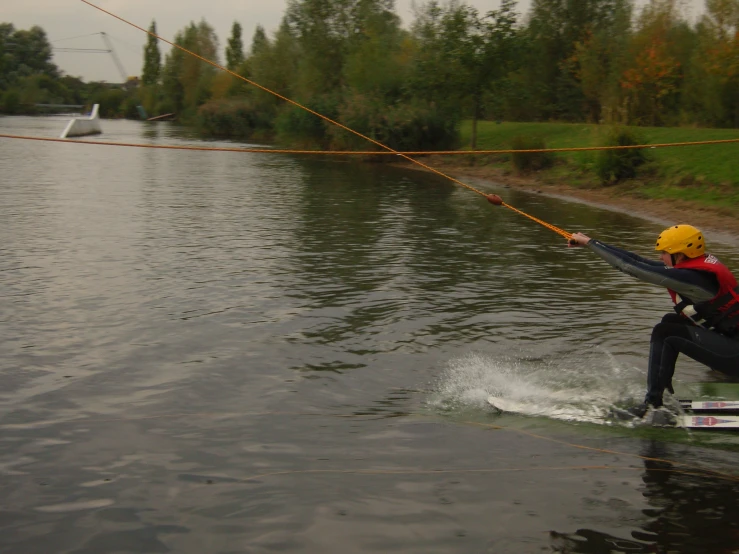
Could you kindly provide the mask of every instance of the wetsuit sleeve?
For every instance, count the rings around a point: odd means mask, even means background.
[[[719,288],[717,279],[714,275],[700,270],[688,269],[669,268],[660,262],[647,259],[625,250],[607,245],[596,240],[591,240],[586,246],[613,267],[644,282],[665,287],[674,291],[685,299],[689,299],[693,302],[708,300],[716,296]]]

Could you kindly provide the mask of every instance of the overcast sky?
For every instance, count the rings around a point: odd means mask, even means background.
[[[101,36],[93,33],[105,32],[110,38],[115,51],[121,61],[127,75],[140,75],[143,57],[142,51],[147,37],[144,33],[78,0],[0,0],[0,22],[10,22],[18,29],[27,29],[37,24],[46,31],[52,46],[63,48],[106,48]],[[170,40],[191,21],[198,21],[203,18],[216,29],[221,48],[221,63],[224,59],[223,50],[234,21],[239,21],[243,28],[243,38],[246,49],[250,46],[255,25],[261,24],[270,36],[277,28],[286,8],[286,0],[89,0],[93,3],[147,29],[152,19],[156,21],[159,35]],[[121,82],[121,77],[111,56],[104,53],[87,53],[55,52],[54,63],[67,74],[80,77],[86,81],[103,80],[110,82]],[[412,0],[396,0],[396,11],[407,27],[413,19]],[[498,9],[501,0],[464,0],[482,12]],[[687,0],[689,16],[694,17],[703,10],[704,0]],[[524,16],[528,11],[531,0],[519,0],[518,12]],[[160,43],[163,55],[168,47]],[[81,35],[93,35],[67,40]]]

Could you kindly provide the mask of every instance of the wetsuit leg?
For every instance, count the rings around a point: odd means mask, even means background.
[[[688,330],[689,321],[675,313],[667,313],[653,329],[650,341],[650,349],[647,382],[647,391],[645,402],[656,407],[662,406],[662,398],[664,389],[669,386],[671,389],[671,380],[678,352],[676,352],[672,345],[666,348],[666,341],[671,338],[680,338],[684,340],[690,340],[691,336]]]
[[[659,324],[653,329],[650,350],[647,393],[645,402],[659,407],[662,403],[662,395],[665,388],[672,392],[672,379],[677,359],[681,353],[717,371],[734,376],[739,375],[739,341],[693,325],[687,320],[675,314],[667,314]]]
[[[695,360],[708,366],[715,371],[734,377],[739,376],[739,340],[727,337],[718,333],[696,326],[689,326],[688,330],[691,336],[690,343],[680,346],[680,352]]]

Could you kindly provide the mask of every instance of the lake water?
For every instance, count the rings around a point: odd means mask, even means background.
[[[0,553],[329,553],[730,552],[739,547],[738,435],[669,429],[634,429],[607,419],[612,405],[642,398],[650,329],[670,307],[667,293],[616,272],[587,250],[568,248],[560,236],[439,177],[420,172],[318,157],[142,149],[0,139]],[[522,210],[572,232],[580,231],[649,256],[663,223],[483,182],[468,181]],[[102,121],[104,134],[89,141],[237,146],[231,143],[199,141],[171,123]],[[722,377],[689,360],[680,360],[676,377],[677,396],[697,398]],[[57,137],[66,118],[0,118],[0,133]],[[708,235],[709,249],[738,270],[739,253],[735,239]],[[486,401],[489,394],[523,404],[526,414],[494,414]]]

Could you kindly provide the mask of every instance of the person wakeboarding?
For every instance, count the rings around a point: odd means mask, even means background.
[[[672,380],[677,359],[681,353],[717,371],[730,376],[739,376],[739,289],[736,278],[716,257],[705,252],[705,241],[702,232],[693,226],[681,224],[665,229],[658,237],[655,250],[660,252],[660,261],[647,259],[628,251],[602,243],[582,233],[575,233],[570,240],[570,246],[586,246],[613,267],[644,282],[666,287],[673,299],[675,313],[668,313],[654,327],[651,334],[647,378],[647,391],[643,403],[628,410],[634,416],[643,417],[650,408],[660,408],[663,404],[663,392],[668,389],[673,394]]]

